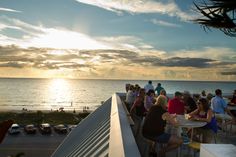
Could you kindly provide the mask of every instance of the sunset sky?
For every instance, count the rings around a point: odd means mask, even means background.
[[[191,0],[81,0],[0,0],[0,77],[56,78],[122,79],[189,80],[211,80],[236,81],[236,38],[230,37],[215,29],[205,32],[201,26],[192,22],[191,20],[200,16],[196,11]]]

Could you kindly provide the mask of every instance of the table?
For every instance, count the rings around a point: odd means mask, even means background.
[[[232,144],[201,144],[200,151],[200,157],[231,157],[235,156],[236,152],[236,146],[235,146]]]
[[[176,119],[178,123],[178,129],[177,133],[180,138],[181,136],[182,127],[183,128],[192,128],[191,141],[192,141],[193,132],[193,128],[196,128],[205,126],[208,123],[206,122],[198,121],[185,119],[185,116],[183,115],[177,115]],[[180,157],[181,156],[180,151],[180,147],[178,150],[178,157]]]
[[[193,120],[189,120],[184,118],[186,117],[183,115],[177,115],[176,119],[178,123],[178,127],[192,128],[201,127],[202,127],[208,123],[206,122],[199,121]]]

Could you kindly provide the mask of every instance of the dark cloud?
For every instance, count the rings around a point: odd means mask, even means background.
[[[230,71],[228,72],[221,72],[221,75],[236,75],[236,71]]]
[[[145,65],[159,66],[170,67],[188,67],[203,68],[210,67],[212,66],[212,62],[216,61],[215,60],[200,58],[190,58],[186,57],[186,58],[175,57],[164,59],[158,58],[160,57],[150,56],[146,56],[148,57],[133,58],[130,60],[134,63]]]
[[[22,68],[26,66],[26,64],[24,63],[10,62],[6,62],[8,63],[0,63],[0,67],[5,67],[18,68]]]

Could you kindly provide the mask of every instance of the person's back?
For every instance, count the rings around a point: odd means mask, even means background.
[[[213,109],[214,112],[217,113],[224,114],[226,109],[227,105],[223,98],[222,97],[222,93],[220,89],[217,89],[215,92],[216,96],[211,99],[211,105]]]
[[[155,105],[151,107],[150,110],[147,115],[144,123],[142,132],[144,136],[151,138],[157,137],[163,133],[164,133],[166,122],[162,119],[162,115],[166,112],[161,106],[157,106]],[[158,126],[157,124],[158,122]]]
[[[135,99],[134,87],[135,86],[131,85],[129,90],[128,91],[126,95],[126,99],[125,101],[127,104],[127,106],[130,110],[130,108],[133,104]]]
[[[148,85],[147,83],[144,87],[146,93],[150,90],[154,90],[154,88],[152,84],[152,81],[148,81]]]
[[[184,114],[184,104],[181,100],[182,93],[178,92],[177,93],[176,91],[175,96],[173,99],[169,100],[168,105],[168,112],[171,114]]]
[[[157,94],[157,96],[159,96],[162,89],[163,91],[164,89],[161,85],[161,83],[158,83],[156,88],[155,89],[155,90]]]

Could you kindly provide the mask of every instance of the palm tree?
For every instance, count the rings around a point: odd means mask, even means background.
[[[211,27],[219,29],[227,35],[232,37],[236,37],[236,0],[202,0],[202,2],[196,3],[194,1],[194,4],[197,9],[203,16],[204,17],[193,20],[195,22],[203,26],[203,27],[206,32],[206,27],[209,31]]]

